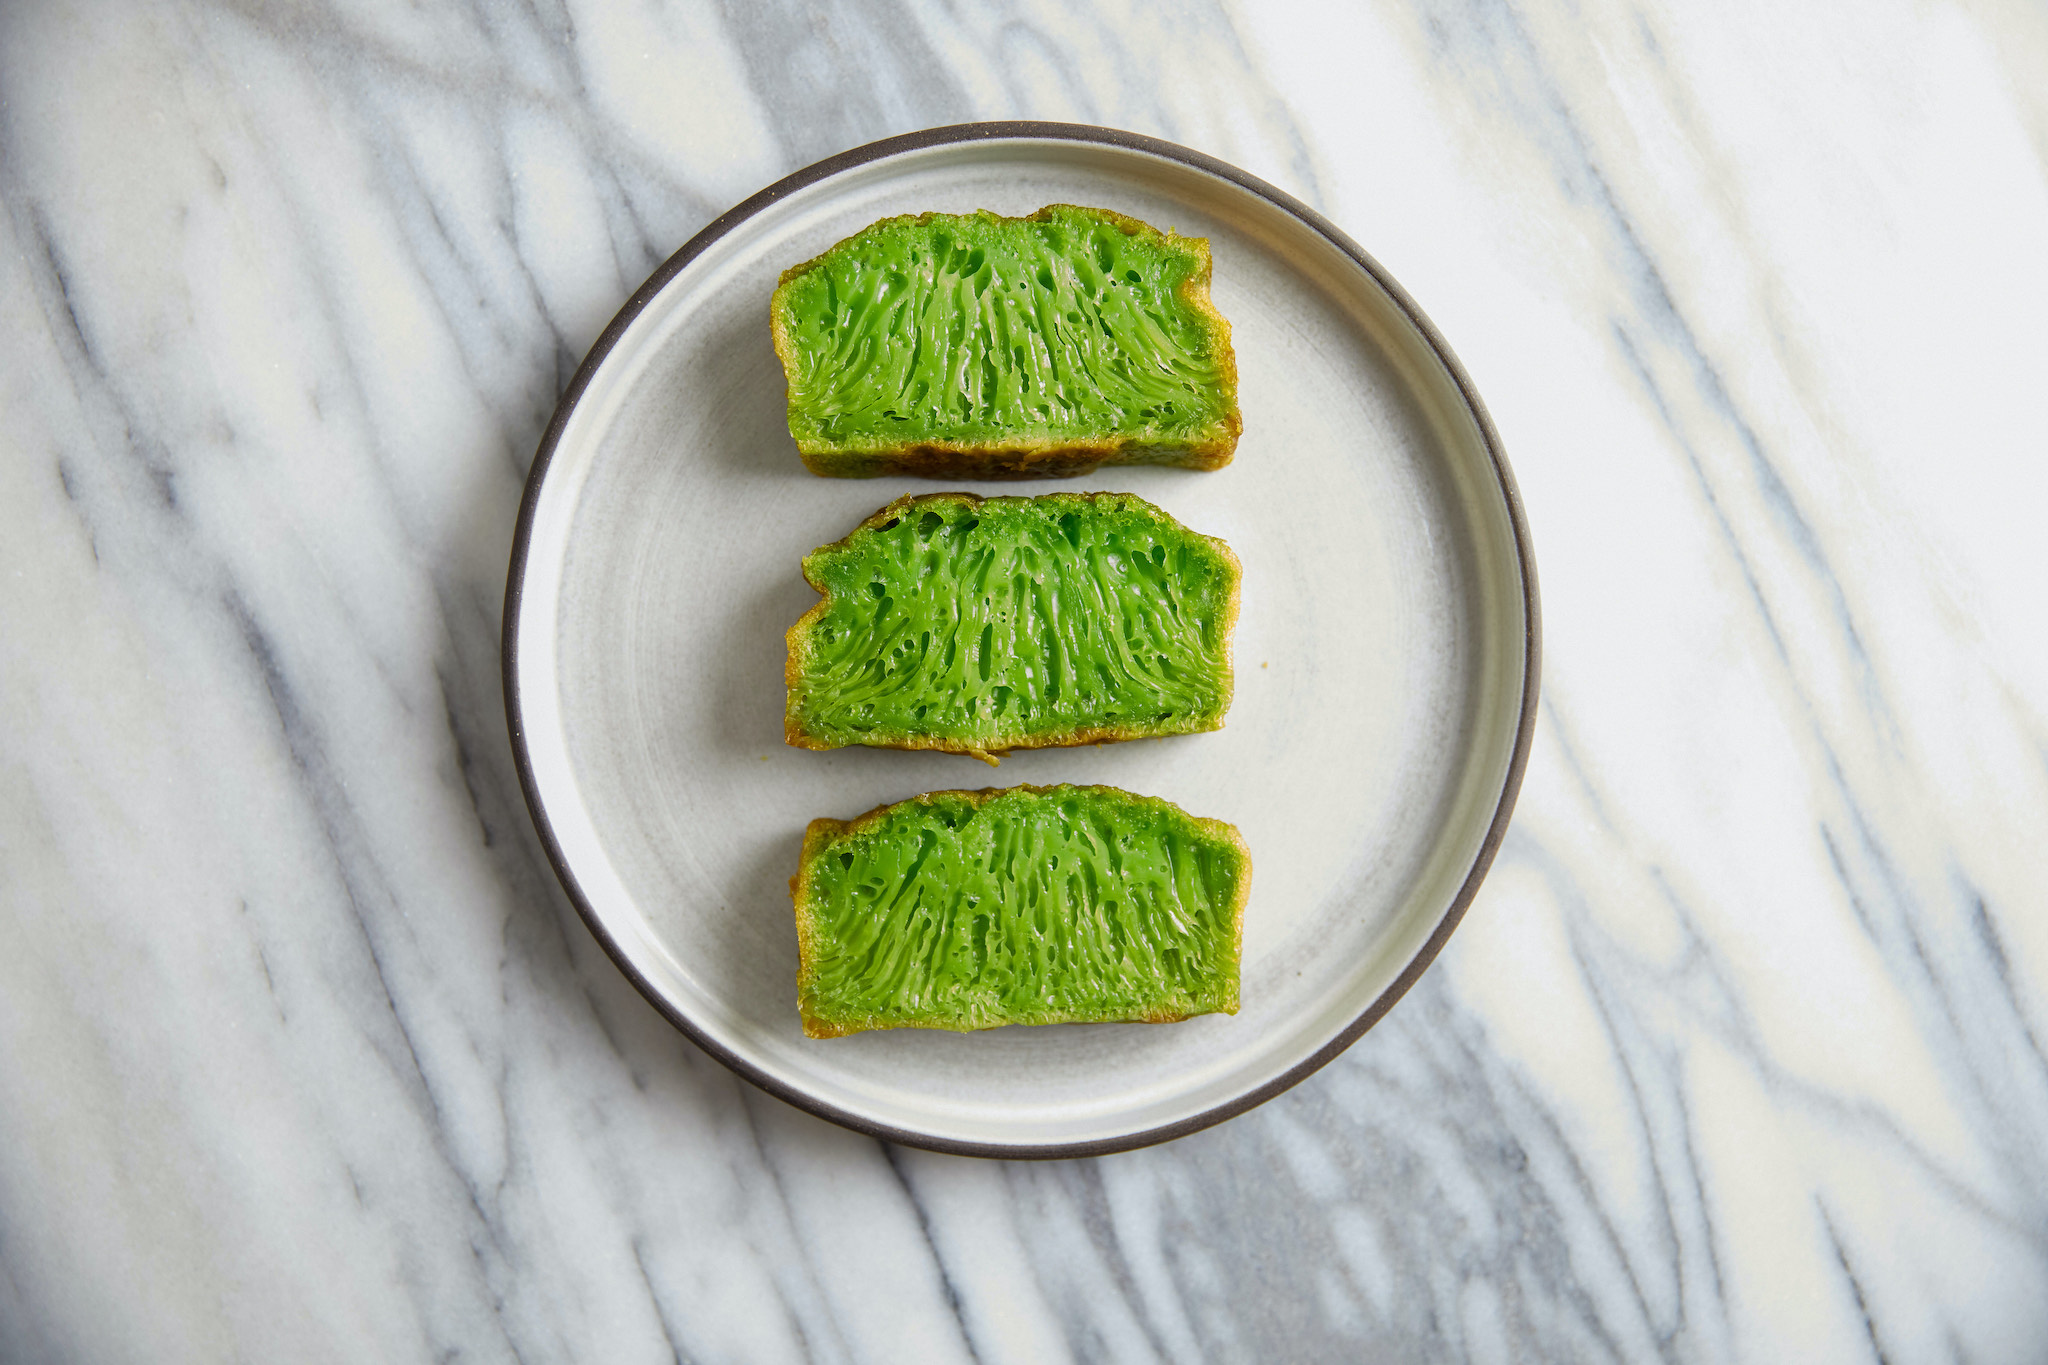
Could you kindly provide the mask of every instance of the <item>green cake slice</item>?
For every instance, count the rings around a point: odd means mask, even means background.
[[[1218,730],[1231,700],[1230,634],[1238,609],[1239,564],[1224,542],[1192,532],[1143,499],[1120,493],[1057,493],[1031,498],[944,493],[901,498],[876,513],[846,538],[804,558],[803,575],[825,597],[788,631],[786,738],[794,746],[819,750],[855,745],[962,752],[989,761],[1012,749],[1074,745]]]
[[[1169,1022],[1238,1008],[1243,913],[1250,888],[1250,856],[1234,826],[1193,817],[1166,801],[1109,788],[1065,786],[936,792],[877,809],[850,822],[826,819],[810,822],[792,888],[800,952],[798,991],[804,1033],[816,1039],[896,1026],[972,1031],[1005,1025],[1071,1022]]]
[[[883,219],[783,275],[771,301],[771,332],[788,381],[788,426],[809,469],[828,476],[1058,477],[1090,472],[1102,464],[1165,464],[1210,469],[1229,462],[1241,429],[1229,325],[1211,304],[1208,240],[1163,233],[1135,219],[1098,209],[1053,204],[1025,218],[931,213]]]

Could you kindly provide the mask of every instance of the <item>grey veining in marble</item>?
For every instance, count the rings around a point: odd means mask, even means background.
[[[1576,5],[911,3],[444,6],[22,1],[0,15],[0,1356],[0,1360],[2037,1361],[2048,1357],[2048,684],[2048,460],[2048,18],[2023,4]],[[1497,418],[1526,496],[1544,582],[1546,697],[1527,785],[1503,856],[1447,953],[1389,1018],[1319,1076],[1247,1116],[1165,1147],[1092,1161],[1008,1166],[883,1147],[758,1094],[683,1040],[623,981],[567,905],[533,836],[504,735],[497,638],[513,517],[539,432],[578,359],[639,280],[723,208],[820,155],[919,126],[1005,116],[1097,121],[1192,144],[1315,203],[1390,267],[1451,339]]]

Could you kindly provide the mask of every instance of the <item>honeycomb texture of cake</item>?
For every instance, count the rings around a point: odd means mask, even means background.
[[[1229,325],[1209,300],[1211,265],[1207,239],[1173,235],[1108,210],[1053,204],[1025,218],[931,213],[883,219],[783,275],[770,303],[773,340],[787,379],[789,429],[809,469],[826,476],[912,475],[977,478],[1058,477],[1086,473],[1103,464],[1164,464],[1210,469],[1229,463],[1241,429]]]
[[[809,824],[792,890],[800,952],[798,995],[804,1033],[816,1039],[904,1026],[965,1031],[1015,1024],[1172,1021],[1238,1009],[1243,915],[1251,876],[1250,857],[1236,829],[1222,821],[1193,818],[1167,801],[1110,788],[1064,786],[934,792],[877,809],[849,822],[817,819]]]
[[[1057,493],[1031,498],[944,493],[903,497],[873,515],[847,537],[804,558],[803,574],[825,597],[787,632],[785,738],[797,748],[828,749],[852,745],[957,752],[987,759],[1012,749],[1068,746],[1220,729],[1233,692],[1229,640],[1238,610],[1240,565],[1224,542],[1189,530],[1142,498],[1123,493]]]

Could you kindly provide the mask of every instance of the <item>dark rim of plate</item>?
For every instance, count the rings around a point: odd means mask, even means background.
[[[1539,607],[1534,562],[1521,498],[1495,427],[1470,378],[1434,324],[1381,265],[1321,214],[1275,186],[1204,153],[1143,135],[1097,126],[1031,121],[999,121],[939,127],[888,138],[828,157],[765,188],[715,219],[658,268],[609,323],[576,371],[541,439],[522,498],[511,556],[503,618],[503,683],[512,749],[524,796],[554,871],[590,931],[621,971],[677,1029],[740,1076],[790,1104],[854,1130],[888,1141],[959,1155],[1046,1160],[1101,1155],[1167,1142],[1232,1118],[1287,1090],[1338,1056],[1388,1012],[1430,965],[1465,915],[1502,842],[1523,780],[1537,715],[1540,662]],[[1090,143],[1124,149],[1185,165],[1248,191],[1303,222],[1356,263],[1399,308],[1451,376],[1481,434],[1511,522],[1523,590],[1525,630],[1522,696],[1513,749],[1499,801],[1479,850],[1453,901],[1420,951],[1360,1016],[1311,1056],[1242,1096],[1167,1125],[1106,1139],[1061,1144],[1015,1145],[962,1141],[895,1128],[837,1108],[778,1080],[707,1035],[644,978],[614,940],[568,866],[537,787],[522,725],[517,641],[522,592],[535,513],[559,437],[602,362],[649,301],[707,248],[754,215],[792,193],[856,167],[898,155],[950,144],[1017,140]]]

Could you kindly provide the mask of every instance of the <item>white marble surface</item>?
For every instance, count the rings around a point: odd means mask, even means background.
[[[2037,5],[1942,3],[1159,7],[1038,0],[816,5],[22,4],[0,14],[0,1360],[1045,1361],[2038,1361],[2048,1357],[2048,536],[2048,18]],[[917,126],[1017,115],[1119,124],[1238,162],[1323,208],[1402,279],[1460,351],[1498,421],[1525,492],[1544,580],[1546,699],[1520,812],[1493,876],[1440,962],[1391,1016],[1323,1074],[1253,1113],[1169,1146],[1100,1160],[1011,1166],[884,1148],[751,1091],[660,1021],[594,946],[540,856],[511,768],[498,687],[498,622],[513,515],[539,431],[573,365],[635,283],[720,209],[821,154]]]

